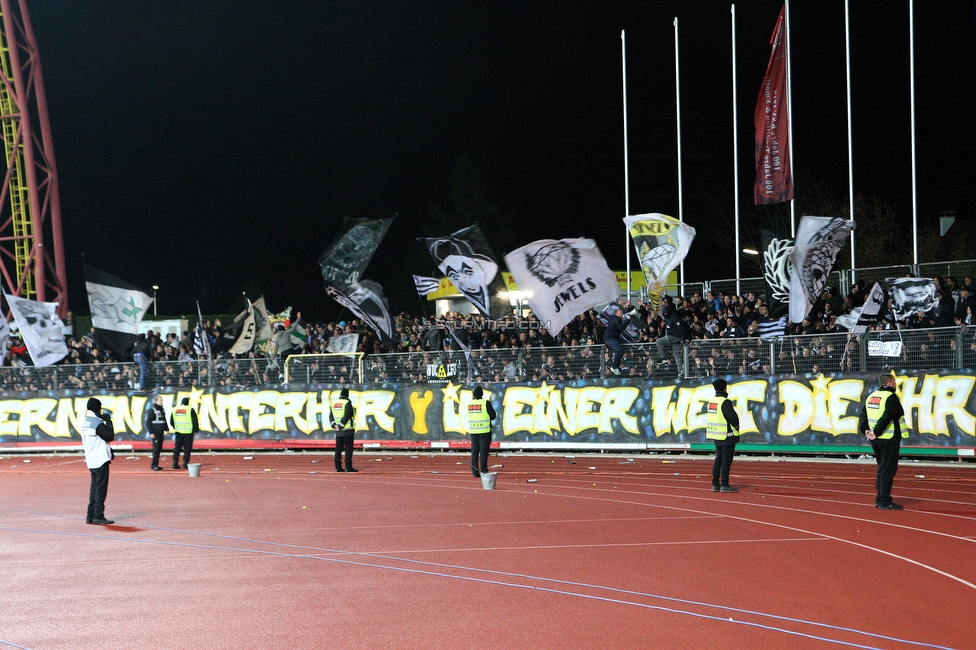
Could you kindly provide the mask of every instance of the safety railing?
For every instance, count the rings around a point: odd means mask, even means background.
[[[668,380],[680,377],[738,376],[780,374],[827,374],[897,370],[976,369],[976,328],[956,327],[788,336],[769,342],[757,338],[701,339],[675,344],[664,341],[626,345],[621,368],[622,377]],[[608,377],[608,349],[601,345],[515,348],[371,355],[363,361],[361,382],[539,382],[574,381]],[[219,359],[210,364],[206,359],[149,363],[146,389],[179,389],[193,386],[242,387],[277,386],[285,383],[284,363],[278,359],[257,358],[251,359]],[[0,389],[7,391],[40,392],[58,390],[103,391],[133,391],[138,381],[138,367],[133,363],[73,364],[44,367],[0,367]],[[294,384],[359,383],[354,365],[303,354],[292,367],[290,381]]]

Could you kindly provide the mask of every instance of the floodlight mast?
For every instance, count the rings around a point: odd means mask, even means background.
[[[4,161],[0,194],[0,272],[5,290],[22,297],[59,303],[58,313],[63,317],[68,309],[66,276],[57,172],[38,49],[24,0],[0,0],[0,125],[4,147]]]

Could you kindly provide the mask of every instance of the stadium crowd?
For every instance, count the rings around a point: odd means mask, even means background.
[[[391,379],[425,380],[423,369],[436,359],[453,358],[467,351],[477,360],[478,378],[489,381],[570,380],[600,376],[603,339],[608,317],[589,309],[557,333],[549,332],[530,314],[527,318],[490,321],[477,314],[448,313],[428,319],[402,313],[394,318],[394,340],[385,347],[374,332],[357,319],[306,322],[297,314],[295,323],[276,323],[274,335],[263,349],[238,356],[222,352],[215,355],[213,369],[196,362],[207,356],[199,330],[161,336],[151,331],[136,344],[150,363],[168,361],[152,371],[151,386],[188,386],[201,381],[212,370],[216,382],[237,385],[275,384],[283,380],[281,359],[294,354],[327,353],[330,338],[344,334],[359,334],[358,351],[374,358],[375,381]],[[696,292],[687,298],[663,296],[657,310],[639,301],[626,342],[643,354],[633,354],[624,371],[628,376],[677,376],[668,354],[656,353],[654,342],[665,336],[676,337],[688,350],[688,376],[767,374],[773,366],[768,346],[748,345],[748,339],[759,341],[761,326],[775,323],[764,297],[748,291],[744,296]],[[851,370],[853,342],[824,335],[847,332],[837,319],[865,303],[865,284],[857,282],[845,296],[829,286],[807,319],[787,326],[784,335],[805,335],[791,348],[782,347],[775,365],[815,373]],[[93,331],[78,337],[66,336],[69,354],[59,365],[85,364],[86,368],[63,374],[68,385],[77,389],[99,385],[122,389],[138,387],[139,367],[110,350],[97,348]],[[972,325],[976,304],[976,286],[969,275],[962,284],[953,278],[939,279],[938,306],[895,323],[890,306],[872,330],[905,330]],[[47,383],[22,379],[31,373],[1,373],[5,389],[39,390]],[[13,337],[7,363],[16,369],[32,366],[24,341]],[[399,362],[396,374],[377,353],[415,353]],[[205,322],[202,335],[212,344],[221,328],[221,321]],[[936,356],[937,341],[918,344],[911,354]],[[967,360],[976,355],[975,340],[965,350]],[[556,347],[574,348],[554,356],[545,350]],[[533,359],[532,363],[515,363],[515,359]]]

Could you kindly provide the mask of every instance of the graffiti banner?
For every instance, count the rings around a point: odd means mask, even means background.
[[[645,443],[649,446],[705,442],[705,407],[714,392],[707,379],[673,383],[614,379],[581,382],[481,384],[499,416],[493,424],[494,439],[507,442],[560,443]],[[740,416],[744,444],[837,445],[868,445],[857,431],[857,421],[864,398],[876,387],[876,374],[855,373],[816,377],[799,375],[729,378],[729,397]],[[199,416],[200,438],[254,440],[294,439],[330,439],[333,434],[328,424],[330,398],[343,386],[292,386],[288,389],[267,387],[245,390],[220,387],[160,393],[167,413],[186,396]],[[356,411],[357,440],[394,441],[457,441],[466,439],[462,418],[474,387],[447,377],[443,384],[381,384],[347,385]],[[976,441],[976,373],[941,371],[898,375],[898,393],[904,405],[910,438],[905,444],[920,447],[973,447]],[[45,393],[0,393],[0,439],[1,443],[79,441],[78,431],[84,419],[88,393],[53,391]],[[119,441],[145,440],[144,418],[157,393],[94,394],[111,414]]]

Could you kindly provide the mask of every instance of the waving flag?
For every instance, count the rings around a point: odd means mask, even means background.
[[[505,287],[504,281],[499,271],[499,266],[484,235],[479,226],[475,224],[443,237],[418,239],[425,244],[440,269],[483,316],[495,319],[499,319],[511,314],[511,303],[504,297]]]
[[[624,221],[636,248],[642,269],[645,275],[649,291],[660,290],[671,271],[678,267],[685,258],[696,235],[696,229],[670,216],[658,213],[650,213],[625,217]]]
[[[892,299],[892,312],[896,321],[903,320],[917,311],[928,312],[939,305],[938,290],[938,285],[934,279],[925,278],[903,277],[886,279],[888,293]]]
[[[139,326],[153,302],[153,298],[135,286],[91,266],[85,265],[86,286],[97,346],[110,349],[121,355],[130,354],[139,332]]]
[[[837,218],[805,216],[800,221],[791,258],[792,267],[789,316],[790,322],[799,323],[810,313],[825,287],[840,251],[847,242],[855,226],[855,221]]]
[[[358,282],[392,222],[393,218],[374,220],[346,218],[340,232],[333,241],[319,257],[320,268],[324,279],[335,286],[345,286]]]
[[[57,315],[58,303],[41,302],[9,295],[4,292],[4,297],[19,327],[21,336],[29,352],[35,366],[42,367],[56,363],[68,355],[68,349],[64,339],[63,323]]]
[[[248,301],[247,309],[237,316],[232,324],[220,330],[212,346],[212,352],[217,353],[226,351],[232,354],[245,354],[253,348],[258,333],[254,306]]]
[[[389,310],[388,301],[380,284],[370,280],[363,280],[343,288],[326,283],[326,293],[344,307],[348,309],[365,322],[380,338],[385,346],[393,341],[393,325]]]
[[[762,247],[762,262],[763,274],[767,289],[767,304],[770,316],[776,318],[785,314],[788,309],[790,293],[790,281],[792,268],[790,258],[794,245],[793,239],[787,236],[782,236],[765,229],[761,229]]]
[[[438,290],[439,288],[439,279],[429,277],[413,275],[413,277],[418,294],[423,297]]]
[[[772,49],[765,77],[759,95],[754,117],[756,176],[754,187],[755,204],[759,205],[785,202],[794,199],[794,192],[789,150],[790,146],[788,122],[789,116],[787,67],[789,54],[789,45],[784,26],[785,4],[780,13],[770,41]]]
[[[506,264],[519,287],[525,294],[528,302],[536,316],[546,323],[547,332],[559,332],[576,316],[587,310],[618,299],[619,289],[615,274],[610,270],[595,241],[590,238],[556,240],[539,240],[505,255]]]

